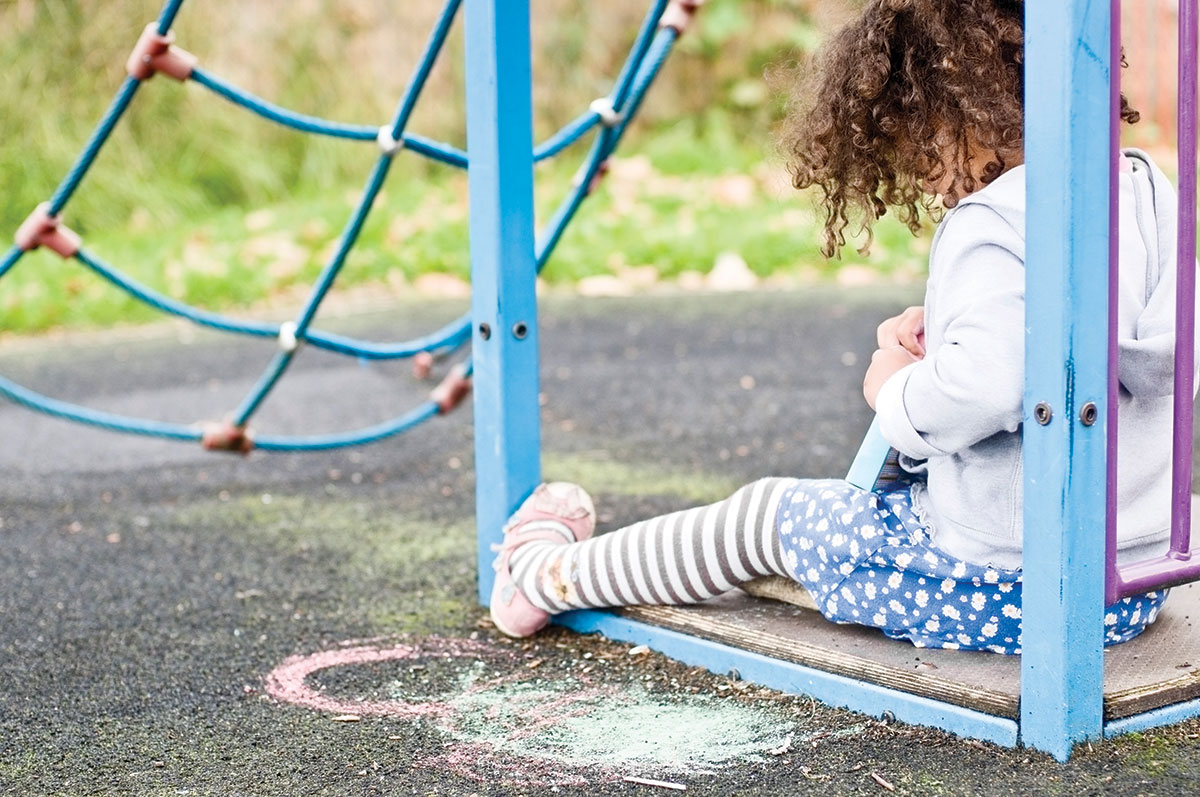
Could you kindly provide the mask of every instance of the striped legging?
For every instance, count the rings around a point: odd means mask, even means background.
[[[775,522],[781,497],[798,480],[785,478],[767,478],[746,485],[724,501],[651,519],[591,539],[567,545],[534,541],[520,547],[512,554],[511,567],[515,584],[533,604],[553,614],[571,609],[646,604],[682,604],[703,601],[752,579],[769,575],[787,576]]]

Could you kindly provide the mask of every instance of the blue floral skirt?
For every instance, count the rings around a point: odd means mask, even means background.
[[[1021,571],[982,566],[954,559],[930,544],[928,528],[914,514],[908,485],[885,491],[865,491],[841,480],[801,480],[782,497],[777,522],[785,563],[793,577],[811,593],[823,615],[833,622],[877,627],[890,637],[908,640],[918,647],[983,650],[1007,654],[1021,653]],[[1126,641],[1140,634],[1155,619],[1168,593],[1164,590],[1126,598],[1105,609],[1105,645]]]

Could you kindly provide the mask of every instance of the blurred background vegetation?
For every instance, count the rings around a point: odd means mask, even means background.
[[[583,208],[544,275],[546,281],[600,292],[640,290],[669,279],[690,286],[834,278],[847,282],[920,279],[929,242],[892,223],[882,224],[869,257],[848,247],[841,262],[821,260],[813,202],[791,190],[773,135],[786,103],[788,77],[860,0],[708,0],[652,90],[604,185]],[[64,216],[100,256],[160,290],[187,301],[226,310],[265,304],[282,312],[296,304],[328,256],[376,154],[375,146],[299,134],[249,115],[199,87],[159,77],[143,88]],[[443,0],[188,0],[174,25],[179,45],[197,55],[205,68],[273,102],[310,114],[355,123],[380,124],[391,115]],[[0,0],[0,235],[7,236],[37,203],[46,199],[69,168],[123,79],[124,60],[143,26],[158,14],[161,0]],[[414,289],[462,292],[467,277],[465,176],[409,155],[397,158],[382,199],[338,283],[393,295]],[[649,3],[645,0],[534,0],[535,127],[540,140],[608,91]],[[156,315],[78,268],[41,251],[30,254],[0,285],[0,332],[147,320]],[[448,42],[409,129],[464,146],[461,30]],[[547,212],[564,192],[584,150],[578,146],[538,170],[538,207]]]

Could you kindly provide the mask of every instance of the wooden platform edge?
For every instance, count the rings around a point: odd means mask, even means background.
[[[1019,717],[1019,701],[1016,695],[968,686],[921,672],[902,670],[861,657],[826,649],[811,643],[754,630],[704,616],[698,611],[684,607],[666,606],[641,606],[619,609],[618,614],[629,618],[837,675],[861,680],[888,688],[1001,717],[1015,719]]]
[[[1168,681],[1131,688],[1106,694],[1104,698],[1104,717],[1106,721],[1120,719],[1194,699],[1200,697],[1200,670],[1192,670],[1187,674]]]

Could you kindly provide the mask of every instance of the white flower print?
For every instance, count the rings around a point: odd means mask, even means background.
[[[927,606],[929,598],[928,592],[924,590],[919,590],[915,593],[914,601],[918,607],[923,608]]]

